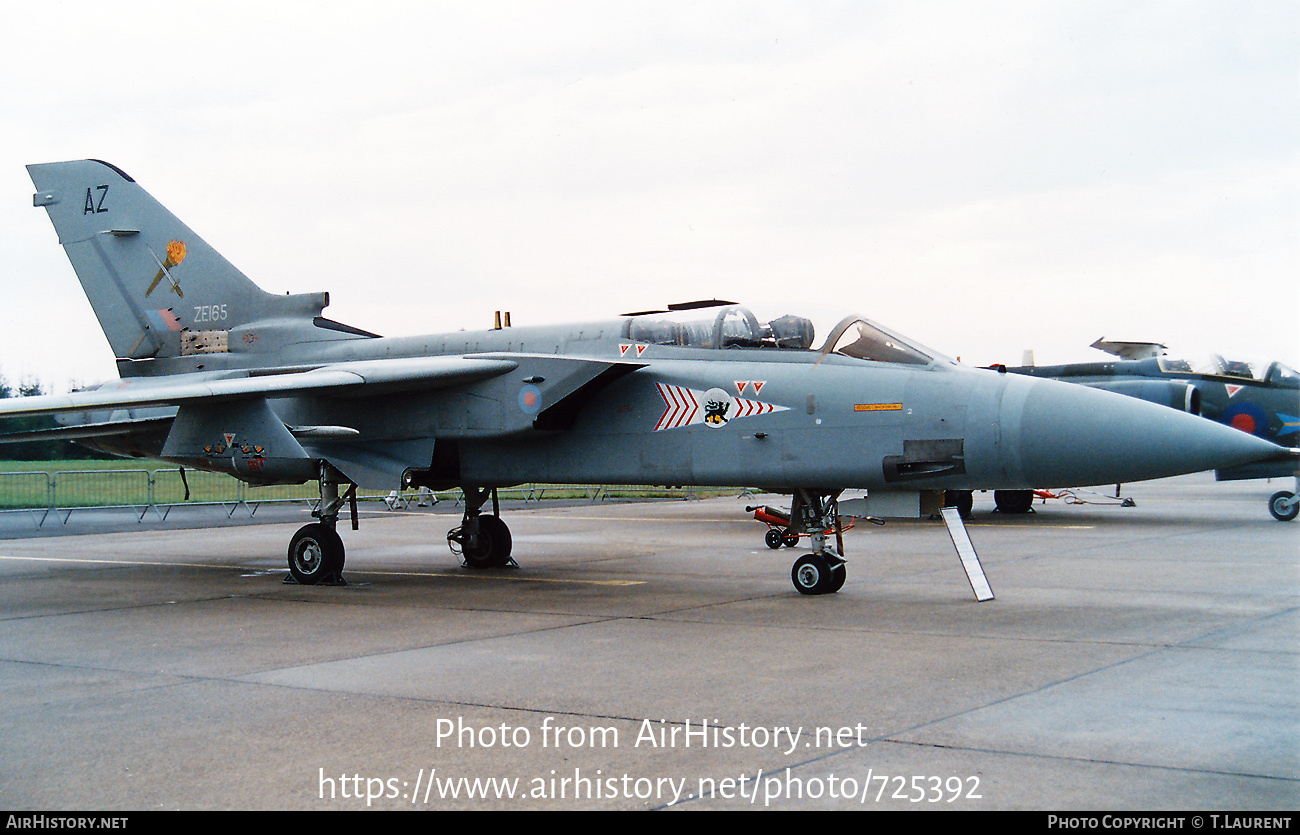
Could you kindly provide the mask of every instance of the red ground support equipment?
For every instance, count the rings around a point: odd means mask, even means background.
[[[790,547],[796,546],[800,537],[809,535],[801,534],[790,529],[790,515],[781,509],[768,506],[746,507],[747,512],[752,512],[755,519],[768,525],[768,531],[765,537],[765,542],[769,548],[778,549],[783,545]],[[847,530],[853,528],[853,522],[842,526],[840,530]],[[834,530],[829,530],[825,533],[832,534]]]

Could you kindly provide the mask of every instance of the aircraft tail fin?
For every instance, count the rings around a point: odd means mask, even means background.
[[[176,373],[202,368],[237,367],[255,362],[239,354],[259,353],[288,343],[374,336],[321,319],[320,312],[328,303],[328,293],[278,296],[263,291],[117,167],[96,159],[26,166],[36,188],[33,205],[45,208],[117,359],[122,376]]]

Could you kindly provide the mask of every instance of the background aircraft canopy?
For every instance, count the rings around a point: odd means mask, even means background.
[[[1162,371],[1173,374],[1188,373],[1254,380],[1285,388],[1300,388],[1300,374],[1284,363],[1253,358],[1243,359],[1228,359],[1218,353],[1185,359],[1161,357],[1159,363]]]

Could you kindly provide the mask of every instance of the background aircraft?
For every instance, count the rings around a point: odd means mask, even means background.
[[[465,516],[447,539],[471,569],[511,563],[512,538],[495,505],[496,488],[526,482],[760,486],[793,494],[792,529],[809,534],[813,551],[795,561],[791,580],[802,594],[833,593],[845,582],[844,559],[831,542],[841,492],[865,488],[868,505],[917,516],[945,490],[1016,489],[1131,481],[1248,463],[1284,452],[1264,440],[1133,399],[1047,380],[968,368],[855,315],[824,316],[720,303],[689,304],[597,323],[388,338],[325,318],[326,293],[278,296],[262,291],[119,169],[102,161],[88,160],[27,166],[37,190],[33,204],[46,209],[117,359],[121,379],[88,391],[4,401],[0,414],[63,414],[66,433],[120,454],[151,457],[235,476],[251,484],[319,482],[317,520],[295,533],[288,548],[289,571],[301,583],[339,581],[345,555],[336,522],[347,505],[356,526],[355,489],[406,486],[464,490]]]
[[[1117,356],[1120,360],[1048,366],[1027,365],[1005,369],[1009,372],[1071,382],[1130,396],[1200,415],[1283,446],[1296,446],[1300,425],[1300,373],[1278,361],[1227,359],[1218,353],[1195,359],[1174,359],[1165,354],[1166,346],[1158,343],[1107,341],[1101,338],[1089,346]],[[1296,477],[1298,490],[1276,492],[1269,500],[1269,512],[1280,521],[1294,521],[1300,508],[1300,473],[1296,459],[1256,462],[1215,469],[1218,480]]]

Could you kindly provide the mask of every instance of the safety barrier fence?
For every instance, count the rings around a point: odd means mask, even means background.
[[[58,514],[65,524],[73,511],[91,509],[132,508],[143,518],[152,511],[165,518],[173,508],[185,506],[216,506],[226,508],[228,516],[243,508],[252,516],[260,505],[271,503],[301,503],[313,507],[320,497],[314,481],[299,485],[251,486],[228,475],[188,469],[171,468],[163,469],[109,469],[0,472],[0,511],[40,511],[40,525],[52,514]],[[583,499],[591,501],[620,498],[693,498],[700,493],[699,488],[663,488],[622,485],[578,486],[550,484],[530,484],[498,490],[499,498],[528,502],[549,499]],[[357,501],[382,502],[390,509],[403,508],[433,498],[458,504],[463,499],[459,490],[434,493],[428,491],[368,492],[358,490]]]

